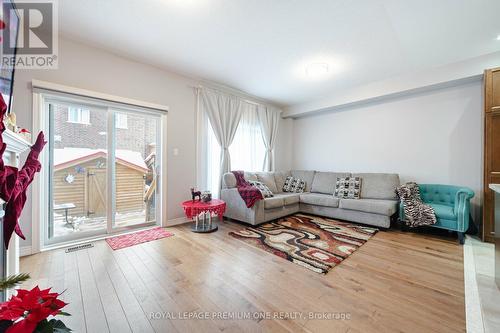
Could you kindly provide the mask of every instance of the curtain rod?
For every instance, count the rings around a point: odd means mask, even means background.
[[[239,94],[235,92],[230,91],[230,89],[225,90],[224,88],[220,88],[200,85],[190,85],[188,86],[194,89],[204,89],[202,88],[218,91],[224,93],[228,95],[234,96],[242,99],[243,101],[253,105],[260,106],[258,105],[264,106],[268,105],[275,106],[270,103],[256,102],[248,99],[248,96],[244,96],[244,93]]]

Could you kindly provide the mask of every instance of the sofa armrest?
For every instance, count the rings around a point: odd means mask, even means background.
[[[263,206],[264,208],[263,200],[257,201],[252,208],[247,208],[245,203],[238,191],[237,188],[221,189],[220,198],[226,202],[226,211],[224,215],[229,218],[252,224],[259,222],[263,215]]]
[[[458,190],[455,197],[454,211],[457,216],[457,227],[458,231],[463,232],[467,230],[469,225],[470,207],[470,199],[474,196],[474,192],[467,188],[463,188]]]
[[[229,189],[236,188],[236,184],[237,184],[235,175],[231,172],[227,173],[225,173],[222,177],[222,187],[226,189]]]
[[[231,207],[239,210],[248,209],[245,203],[241,197],[237,189],[238,188],[224,188],[226,189],[221,189],[220,196],[221,199],[226,202],[226,206],[227,208]]]

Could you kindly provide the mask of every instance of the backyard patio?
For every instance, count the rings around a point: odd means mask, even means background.
[[[54,237],[65,236],[76,233],[82,233],[102,230],[106,230],[106,216],[96,217],[86,217],[82,216],[76,217],[68,216],[68,222],[66,222],[66,217],[64,213],[54,213]],[[140,211],[142,212],[117,213],[115,217],[115,227],[128,226],[145,223],[145,211]],[[151,223],[155,221],[147,221]]]

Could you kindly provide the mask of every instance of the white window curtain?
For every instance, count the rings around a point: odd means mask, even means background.
[[[206,190],[210,191],[215,199],[219,197],[220,171],[220,146],[216,138],[207,115],[203,110],[199,108],[197,119],[197,135],[197,183],[198,189],[205,191]]]
[[[201,105],[203,112],[205,112],[209,120],[214,134],[220,147],[220,165],[219,180],[221,180],[223,174],[231,170],[231,161],[229,149],[235,135],[242,115],[241,100],[237,97],[219,92],[206,89],[201,89],[200,93],[201,99]]]
[[[274,147],[278,121],[267,107],[247,102],[237,97],[232,96],[209,89],[197,88],[197,102],[198,106],[197,121],[197,185],[200,190],[208,190],[212,192],[213,197],[219,197],[222,173],[234,170],[240,170],[257,172],[272,168],[274,161],[272,155]],[[221,148],[219,135],[226,126],[224,134],[229,144],[226,152]],[[239,104],[235,102],[228,97],[239,99]],[[237,115],[227,115],[226,112],[235,112]],[[232,127],[238,118],[236,129]],[[279,116],[279,110],[272,109]],[[240,107],[235,111],[236,104]],[[227,164],[223,165],[225,158]],[[266,155],[270,156],[266,160]]]
[[[253,172],[264,171],[263,164],[266,152],[266,148],[263,141],[263,137],[257,111],[257,105],[243,102],[242,107],[242,116],[233,141],[229,149],[231,156],[231,170],[240,170]]]
[[[265,146],[265,153],[263,165],[263,171],[275,171],[275,160],[274,151],[277,138],[278,129],[280,117],[280,110],[276,108],[269,106],[263,106],[259,105],[257,112],[262,136],[263,142]]]

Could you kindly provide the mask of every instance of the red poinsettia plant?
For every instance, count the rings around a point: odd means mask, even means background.
[[[9,301],[0,304],[0,332],[13,333],[52,332],[71,332],[71,329],[67,328],[62,321],[54,318],[48,319],[49,316],[63,315],[70,315],[60,310],[68,304],[59,299],[60,294],[56,292],[50,292],[50,288],[42,290],[37,286],[30,290],[18,289],[16,295],[11,297]]]

